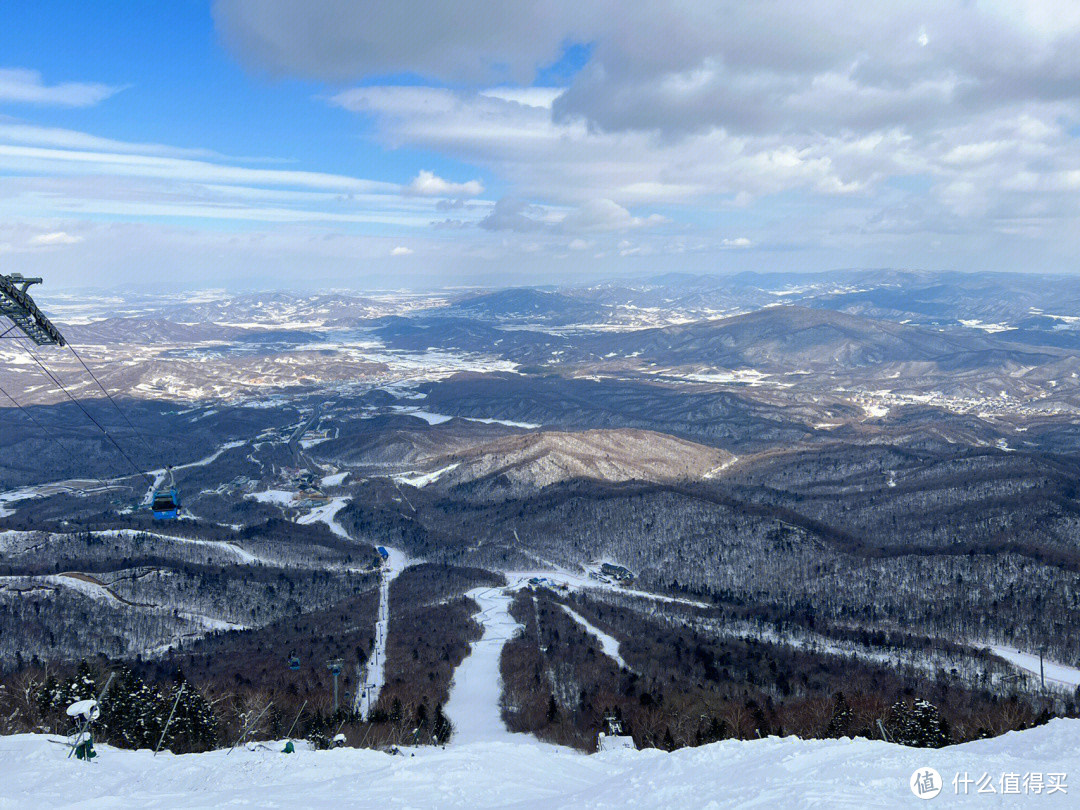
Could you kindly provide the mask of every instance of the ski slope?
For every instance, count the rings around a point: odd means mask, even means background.
[[[571,608],[564,604],[562,608],[571,619],[600,642],[604,654],[613,660],[621,669],[630,669],[619,652],[620,643],[613,637],[601,630]]]
[[[623,750],[591,755],[538,743],[521,734],[503,741],[404,750],[404,757],[353,748],[314,753],[301,743],[293,756],[280,754],[282,744],[190,755],[124,751],[98,745],[99,758],[89,764],[66,758],[67,749],[44,735],[0,736],[0,808],[18,810],[82,807],[187,809],[221,807],[271,808],[429,808],[443,810],[515,807],[560,810],[735,808],[819,808],[1006,807],[1075,808],[1080,786],[1080,720],[1054,720],[1047,726],[939,750],[912,749],[877,741],[780,738],[724,742],[672,752]],[[1066,774],[1067,793],[1010,796],[1000,794],[1000,776],[1012,773]],[[912,772],[929,767],[938,770],[945,787],[934,801],[920,802],[908,787]],[[959,773],[976,779],[988,773],[998,793],[955,795],[952,780]]]
[[[1013,648],[1000,645],[988,645],[990,651],[1017,667],[1033,675],[1037,680],[1040,675],[1040,660],[1037,654],[1025,653]],[[1080,669],[1044,659],[1043,668],[1046,682],[1050,685],[1054,685],[1066,687],[1073,689],[1080,685]]]
[[[336,521],[336,514],[350,501],[346,497],[336,497],[323,506],[317,507],[296,521],[300,524],[312,524],[316,522],[324,522],[333,533],[346,540],[352,539],[343,527]]]
[[[385,684],[385,669],[387,638],[389,629],[390,607],[389,591],[392,582],[411,562],[403,552],[385,545],[388,556],[381,567],[380,580],[380,598],[375,629],[375,641],[371,656],[367,663],[364,680],[354,698],[354,710],[359,712],[365,720],[377,703],[381,690]]]
[[[452,741],[455,745],[472,743],[523,739],[524,735],[510,733],[502,722],[500,701],[502,690],[500,663],[503,646],[523,627],[509,614],[509,607],[514,597],[508,589],[483,587],[471,590],[466,594],[479,604],[479,611],[472,617],[483,626],[483,637],[471,643],[470,652],[455,671],[445,712],[455,728]]]

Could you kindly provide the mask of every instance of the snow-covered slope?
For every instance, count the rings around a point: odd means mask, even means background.
[[[911,749],[869,740],[802,741],[792,738],[724,742],[667,754],[656,750],[609,752],[591,756],[526,740],[407,750],[403,757],[355,748],[313,753],[302,746],[291,757],[279,753],[281,744],[253,750],[178,756],[125,751],[99,746],[99,758],[90,764],[64,758],[67,750],[43,735],[0,736],[0,806],[6,810],[71,807],[178,808],[243,807],[430,808],[762,808],[851,808],[924,806],[912,793],[908,783],[915,769],[935,768],[944,779],[944,790],[927,806],[1075,808],[1080,778],[1080,720],[1057,720],[1044,727],[940,750]],[[980,795],[972,783],[966,795],[955,795],[952,780],[957,773],[976,780],[987,774],[997,793]],[[1040,795],[1023,795],[1025,774],[1040,773],[1044,787]],[[1021,795],[1001,795],[1001,779],[1004,774],[1018,774]],[[1047,792],[1051,773],[1065,773],[1069,792]]]
[[[445,710],[454,727],[454,744],[462,744],[521,738],[529,739],[521,735],[510,735],[502,720],[499,698],[502,691],[502,681],[500,673],[500,658],[505,643],[516,634],[521,627],[508,612],[513,598],[507,589],[480,587],[466,593],[480,606],[473,618],[483,626],[483,636],[470,645],[470,652],[456,670]]]

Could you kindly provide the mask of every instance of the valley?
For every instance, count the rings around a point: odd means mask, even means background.
[[[425,294],[211,294],[185,302],[165,297],[122,302],[105,295],[56,305],[58,322],[115,401],[107,400],[73,355],[32,349],[79,402],[69,401],[20,347],[0,347],[0,384],[15,402],[0,430],[0,666],[8,683],[68,671],[80,661],[97,671],[124,664],[152,683],[183,673],[220,704],[223,727],[239,725],[254,701],[270,700],[282,716],[307,711],[306,735],[342,730],[352,744],[377,747],[527,735],[589,751],[606,719],[617,713],[639,746],[669,748],[777,733],[828,736],[839,692],[851,702],[846,731],[880,738],[896,703],[918,696],[935,702],[957,743],[1076,713],[1077,630],[1080,502],[1080,341],[1071,345],[1073,324],[1034,311],[1080,312],[1080,290],[988,275],[984,304],[966,277],[865,273],[840,286],[782,277],[676,278],[554,289],[471,290]],[[145,502],[169,477],[183,497],[179,521],[153,521]],[[1044,685],[1029,663],[1041,651],[1052,673]],[[337,661],[340,695],[335,707],[328,664]],[[22,716],[48,726],[49,712],[23,710]],[[259,734],[282,731],[268,716]]]

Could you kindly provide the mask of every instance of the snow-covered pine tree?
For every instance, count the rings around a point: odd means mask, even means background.
[[[826,728],[824,736],[828,738],[836,738],[849,736],[853,718],[853,714],[842,692],[838,691],[834,697],[832,715]]]
[[[900,700],[891,707],[887,722],[887,727],[892,740],[900,744],[916,747],[938,748],[947,745],[952,741],[948,725],[940,716],[938,709],[931,703],[923,699],[916,699],[911,705]]]
[[[161,721],[165,723],[175,701],[176,707],[165,737],[164,745],[175,753],[195,752],[208,750],[216,746],[218,739],[218,722],[210,704],[192,684],[186,681],[183,673],[178,673],[176,682],[172,688],[166,691],[159,706]]]
[[[102,707],[102,728],[110,744],[126,748],[152,748],[157,744],[165,718],[160,710],[163,699],[160,693],[147,684],[127,667],[122,667],[118,673],[118,677],[104,699]]]
[[[331,740],[329,734],[329,725],[327,719],[323,716],[321,712],[317,711],[304,723],[304,738],[317,750],[325,750],[331,748]]]

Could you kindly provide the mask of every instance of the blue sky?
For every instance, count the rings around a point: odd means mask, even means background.
[[[367,287],[552,282],[672,271],[808,270],[865,266],[923,267],[930,269],[1075,271],[1080,229],[1080,12],[1073,3],[911,3],[885,13],[856,3],[622,3],[556,0],[540,5],[467,0],[456,4],[221,0],[216,3],[7,3],[0,12],[0,259],[6,270],[46,274],[61,283],[130,284],[165,276],[180,286],[283,287]]]

